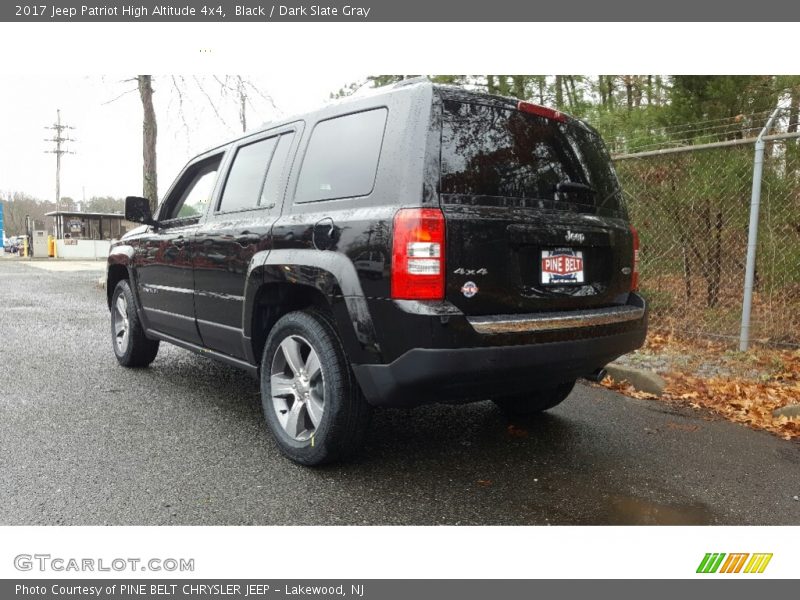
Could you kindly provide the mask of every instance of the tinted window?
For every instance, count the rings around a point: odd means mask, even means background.
[[[579,123],[562,123],[515,110],[454,101],[445,101],[442,135],[441,164],[441,192],[445,194],[516,198],[526,200],[522,204],[545,207],[595,211],[602,203],[602,212],[614,212],[619,210],[621,200],[616,177],[607,152],[599,137]],[[557,194],[556,187],[561,181],[588,186],[590,190],[566,186]]]
[[[284,182],[282,177],[284,169],[294,135],[293,133],[289,133],[280,136],[272,157],[261,194],[259,205],[264,206],[268,206],[273,205],[277,206],[281,204],[283,190],[282,186]]]
[[[170,209],[166,219],[199,217],[205,213],[212,195],[217,177],[217,172],[220,162],[220,157],[215,157],[194,167],[185,175],[179,185],[181,186],[177,192],[180,196]]]
[[[268,166],[277,141],[277,137],[273,137],[241,147],[237,151],[227,179],[218,210],[227,212],[257,207]]]
[[[388,110],[382,108],[336,118],[318,123],[312,133],[300,173],[295,201],[305,202],[368,195],[374,185]]]

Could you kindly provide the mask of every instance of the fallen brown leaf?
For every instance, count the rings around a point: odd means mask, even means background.
[[[800,438],[800,418],[773,417],[773,410],[791,404],[800,404],[800,350],[793,351],[758,348],[747,354],[726,352],[725,346],[719,343],[694,340],[690,343],[675,339],[670,335],[656,334],[648,336],[645,353],[670,352],[696,356],[701,353],[703,362],[725,365],[720,371],[726,376],[702,377],[686,372],[663,372],[667,385],[660,400],[683,405],[696,409],[705,409],[733,421],[755,428],[767,430],[787,440]],[[653,395],[638,391],[626,382],[616,382],[607,377],[600,385],[636,399],[656,399]],[[675,424],[667,424],[672,429],[695,431],[700,427]]]

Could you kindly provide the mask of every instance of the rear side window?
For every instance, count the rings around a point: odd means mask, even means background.
[[[385,107],[335,118],[318,123],[312,132],[299,177],[295,198],[295,202],[309,202],[369,195],[374,186],[388,111]]]
[[[512,109],[448,100],[444,104],[441,156],[441,193],[446,194],[519,199],[518,205],[589,212],[617,213],[622,202],[616,176],[602,139],[579,123],[563,123]],[[562,186],[560,193],[556,189],[559,183],[581,184],[589,188]]]
[[[255,208],[258,204],[270,160],[279,138],[273,137],[240,147],[237,151],[230,169],[220,203],[219,211],[228,212],[251,208]]]
[[[282,199],[283,188],[281,186],[283,182],[282,177],[291,146],[294,136],[293,132],[279,136],[279,138],[271,159],[259,202],[259,206],[271,208],[279,204]]]

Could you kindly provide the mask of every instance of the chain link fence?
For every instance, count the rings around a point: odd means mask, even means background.
[[[651,308],[651,328],[688,337],[697,336],[729,340],[732,346],[740,334],[754,162],[754,138],[734,139],[692,147],[674,148],[615,156],[615,165],[627,198],[631,218],[641,234],[641,286]],[[767,136],[761,196],[750,339],[753,343],[800,347],[800,144],[796,133],[784,130]]]

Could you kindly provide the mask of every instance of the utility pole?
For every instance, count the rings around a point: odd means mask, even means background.
[[[74,142],[74,139],[67,137],[69,130],[74,130],[74,127],[62,124],[61,120],[60,109],[57,109],[57,121],[51,126],[45,128],[54,132],[54,137],[43,140],[55,143],[55,149],[51,150],[46,150],[45,153],[51,153],[56,155],[56,194],[55,198],[56,212],[60,211],[60,182],[61,156],[64,154],[73,154],[75,153],[64,149],[61,145],[67,142]],[[57,238],[61,237],[59,230],[56,224],[54,233]],[[60,219],[57,217],[54,222],[58,223]]]

